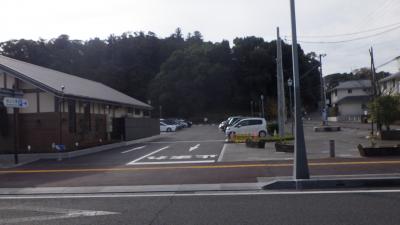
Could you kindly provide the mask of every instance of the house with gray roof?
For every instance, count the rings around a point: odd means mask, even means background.
[[[115,121],[120,118],[150,118],[151,105],[147,104],[100,83],[69,74],[32,64],[0,55],[0,153],[9,153],[10,149],[16,148],[21,152],[53,152],[56,145],[64,145],[69,150],[82,147],[102,144],[122,138]],[[9,103],[17,99],[25,104],[17,109]]]
[[[338,85],[327,92],[330,98],[331,112],[335,115],[330,115],[331,119],[329,120],[340,121],[351,120],[357,121],[361,120],[361,116],[364,115],[367,110],[367,105],[371,98],[372,90],[372,85],[370,80],[350,80],[352,81],[339,82]]]
[[[380,80],[379,81],[379,86],[382,94],[385,95],[389,95],[400,94],[400,72],[392,74],[391,75],[387,77]]]

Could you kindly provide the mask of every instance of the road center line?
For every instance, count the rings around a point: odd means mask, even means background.
[[[132,161],[126,164],[128,165],[132,165],[136,163],[136,162],[141,160],[147,157],[159,152],[168,148],[170,147],[168,146],[161,148],[150,153],[139,158]]]
[[[133,151],[145,148],[147,146],[145,145],[143,146],[137,147],[132,149],[121,152],[123,154]]]

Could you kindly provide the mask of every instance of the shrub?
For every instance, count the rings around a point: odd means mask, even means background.
[[[274,135],[274,131],[276,131],[278,134],[279,130],[279,127],[277,123],[269,123],[267,126],[267,130],[269,135],[273,136]]]
[[[382,96],[375,98],[375,100],[374,101],[370,103],[369,107],[371,111],[372,119],[378,123],[379,124],[381,124],[385,125],[387,130],[390,130],[390,125],[394,123],[396,120],[400,119],[400,97],[398,96]]]

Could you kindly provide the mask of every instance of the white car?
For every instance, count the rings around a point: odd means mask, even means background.
[[[177,128],[177,126],[175,125],[166,124],[166,123],[160,121],[160,132],[175,132]]]
[[[227,128],[225,132],[226,136],[230,138],[233,135],[239,134],[243,134],[256,135],[260,137],[264,137],[267,136],[267,123],[265,119],[264,118],[260,118],[254,117],[256,118],[244,118],[237,122],[233,126],[227,127]]]

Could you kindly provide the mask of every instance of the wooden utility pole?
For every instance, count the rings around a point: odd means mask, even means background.
[[[376,97],[380,95],[380,90],[378,90],[376,83],[376,71],[374,61],[374,54],[372,46],[369,50],[371,61],[371,79],[372,97],[372,101],[374,101]],[[373,119],[371,119],[371,132],[373,135],[374,131],[374,124]],[[378,121],[379,121],[377,117],[377,132],[381,130],[381,125]]]

